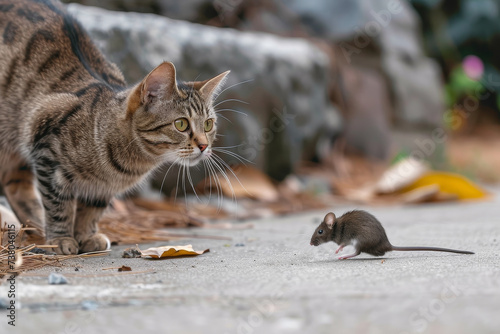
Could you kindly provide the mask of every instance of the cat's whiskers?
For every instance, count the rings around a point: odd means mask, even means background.
[[[186,183],[186,171],[187,165],[186,160],[188,159],[184,158],[183,157],[182,166],[182,187],[184,191],[184,194],[185,204],[187,208],[188,203],[187,200]]]
[[[183,165],[182,162],[182,158],[178,158],[180,159],[180,163],[178,165],[181,167],[178,170],[177,182],[176,183],[175,194],[174,201],[178,200],[177,199],[177,195],[179,187],[179,183],[181,170]]]
[[[213,158],[218,160],[220,164],[228,170],[230,171],[237,181],[245,191],[249,194],[250,194],[248,190],[246,188],[241,182],[238,177],[233,170],[223,159],[218,156],[214,154],[213,157]]]
[[[207,204],[210,203],[211,195],[211,180],[209,172],[207,169],[206,160],[202,160],[204,171],[204,176],[205,174],[203,189],[204,191],[208,188],[206,187],[207,183],[207,179],[206,175],[209,174],[208,178],[210,182],[209,189],[209,194],[207,202]]]
[[[226,99],[219,102],[212,106],[214,109],[218,106],[224,103],[233,101],[235,102],[239,102],[245,104],[249,104],[248,102],[233,98],[228,98],[230,99]]]
[[[219,96],[223,93],[229,89],[239,85],[247,83],[253,81],[253,79],[249,79],[232,85],[227,87],[226,88],[222,90],[214,96],[214,100],[218,99]]]
[[[246,165],[246,163],[254,164],[255,163],[251,161],[234,152],[230,151],[220,147],[215,147],[217,148],[212,148],[213,151],[222,153],[230,156],[235,158],[245,165]]]
[[[221,149],[227,149],[240,147],[246,144],[238,144],[240,145],[226,146],[212,147],[211,149],[213,150],[214,148]]]
[[[207,159],[203,160],[205,166],[206,166],[208,174],[209,184],[209,197],[208,202],[210,202],[212,195],[212,180],[213,174],[211,168],[207,165],[211,162]],[[218,186],[216,182],[214,178],[214,184],[215,184],[217,188]],[[218,187],[217,189],[217,196],[219,196]]]
[[[249,115],[241,111],[235,109],[225,108],[223,109],[214,110],[216,114],[220,114],[218,113],[225,111],[230,111],[243,115],[247,117]]]
[[[233,124],[233,122],[228,118],[222,115],[218,115],[218,117],[220,117],[226,120],[230,123]]]
[[[236,195],[233,187],[228,176],[224,170],[223,165],[219,165],[218,159],[222,160],[214,154],[210,156],[210,160],[211,158],[216,168],[220,173],[227,183],[231,191],[231,195],[232,199],[236,201]],[[227,166],[227,164],[224,165]]]
[[[167,176],[169,172],[172,168],[180,159],[181,158],[176,158],[176,159],[167,170],[167,171],[164,176],[162,181],[160,189],[160,193],[161,193]]]
[[[200,201],[201,201],[197,193],[196,194],[196,190],[194,186],[190,172],[190,168],[188,166],[187,171],[188,180],[195,195],[199,202]]]
[[[209,156],[209,158],[205,160],[207,161],[207,166],[209,170],[209,175],[210,179],[214,178],[214,182],[216,186],[217,194],[217,200],[218,204],[217,207],[218,211],[220,211],[222,207],[222,202],[223,194],[222,187],[220,183],[220,179],[219,179],[214,167],[213,168],[213,163]]]

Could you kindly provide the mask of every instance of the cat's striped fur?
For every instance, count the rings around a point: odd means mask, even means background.
[[[166,161],[194,165],[207,156],[216,133],[215,116],[211,97],[228,72],[207,81],[176,83],[174,65],[165,61],[152,71],[141,83],[128,89],[119,69],[104,58],[81,27],[65,10],[64,6],[56,0],[0,0],[0,182],[9,201],[19,219],[44,231],[48,243],[58,245],[55,251],[64,254],[101,250],[107,248],[107,238],[97,232],[97,222],[113,196],[135,186],[154,169]],[[180,118],[189,125],[184,129],[184,123],[176,123]]]

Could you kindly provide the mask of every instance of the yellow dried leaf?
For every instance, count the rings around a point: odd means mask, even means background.
[[[200,255],[204,253],[209,252],[209,249],[201,251],[194,251],[191,245],[186,245],[184,246],[168,246],[156,247],[150,248],[141,252],[142,256],[149,256],[153,258],[165,258],[172,257],[189,256],[193,256]]]
[[[481,199],[487,197],[488,193],[472,182],[464,177],[458,174],[443,172],[434,172],[429,172],[419,178],[410,185],[401,190],[402,193],[406,193],[421,188],[435,185],[439,186],[439,193],[442,194],[453,195],[460,200],[475,199]]]

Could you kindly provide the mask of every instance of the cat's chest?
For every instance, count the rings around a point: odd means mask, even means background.
[[[60,170],[55,173],[55,180],[60,186],[72,191],[85,197],[89,196],[91,197],[110,198],[117,194],[119,194],[137,186],[147,178],[147,174],[141,175],[122,175],[113,171],[99,171],[95,170],[90,173],[76,173],[69,179],[63,170]]]

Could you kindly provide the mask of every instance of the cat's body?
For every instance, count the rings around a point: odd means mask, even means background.
[[[175,69],[171,63],[163,63],[154,70],[139,84],[127,89],[123,76],[116,66],[105,59],[76,21],[66,13],[63,5],[53,0],[0,0],[0,181],[11,205],[22,222],[29,220],[32,225],[45,231],[47,242],[58,245],[57,252],[67,254],[106,249],[107,238],[97,232],[96,224],[112,197],[134,186],[165,161],[196,164],[210,153],[210,146],[215,137],[215,114],[211,105],[212,95],[227,73],[203,82],[190,82],[178,86],[175,79]]]

